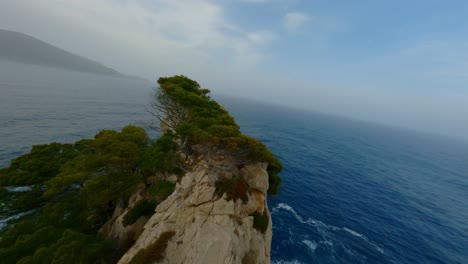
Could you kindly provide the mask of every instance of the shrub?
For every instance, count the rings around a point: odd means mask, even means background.
[[[124,217],[123,222],[124,226],[130,225],[134,223],[142,216],[149,216],[153,214],[155,209],[157,205],[156,202],[149,200],[143,200],[137,204],[131,209],[128,211]]]
[[[216,189],[216,193],[221,197],[225,192],[227,195],[227,199],[236,201],[240,198],[245,204],[248,200],[248,195],[249,187],[246,181],[240,176],[236,176],[231,179],[223,179],[216,181],[215,185]]]
[[[148,193],[151,195],[156,197],[159,201],[163,201],[164,200],[170,195],[174,192],[175,187],[175,183],[169,182],[171,181],[162,180],[160,181],[155,183],[151,185],[148,189]]]
[[[40,184],[49,179],[54,177],[59,173],[60,167],[68,161],[74,158],[76,154],[71,144],[52,143],[47,145],[36,145],[32,147],[30,153],[20,156],[12,160],[9,167],[0,169],[0,185],[4,186],[11,185],[25,185]]]
[[[273,195],[277,194],[279,192],[279,188],[282,181],[282,178],[277,175],[276,173],[270,172],[269,173],[269,185],[268,194]]]
[[[182,163],[178,154],[177,155],[178,145],[174,142],[172,134],[165,134],[158,139],[150,146],[146,149],[141,160],[140,165],[145,175],[149,176],[158,172],[165,173],[171,173],[180,174],[182,173],[181,166]]]
[[[146,133],[143,129],[132,126],[126,126],[119,132],[108,130],[102,130],[96,135],[94,139],[77,142],[75,149],[84,151],[78,156],[64,164],[57,175],[46,182],[47,189],[45,195],[49,197],[77,184],[85,187],[85,192],[93,202],[91,206],[102,206],[109,201],[113,201],[121,197],[129,196],[133,191],[140,178],[138,166],[144,148],[143,144],[147,139]]]
[[[131,260],[128,264],[143,264],[156,262],[162,260],[169,241],[176,233],[173,231],[166,231],[161,234],[156,241],[144,249],[141,249]]]
[[[260,212],[256,211],[255,213],[250,216],[253,216],[254,218],[253,227],[259,231],[263,233],[265,233],[269,224],[269,218],[267,214],[266,213],[262,214]]]
[[[249,159],[264,162],[268,162],[269,166],[268,171],[270,176],[271,190],[268,194],[273,194],[277,193],[281,181],[278,175],[282,168],[281,164],[274,155],[268,149],[264,144],[257,140],[242,134],[239,127],[232,116],[220,105],[208,96],[209,90],[205,89],[201,89],[198,83],[182,75],[171,77],[161,78],[157,81],[160,87],[154,99],[155,105],[161,106],[159,113],[172,114],[176,114],[180,111],[174,111],[174,106],[179,109],[183,109],[183,114],[174,124],[173,130],[179,138],[191,145],[201,143],[211,143],[217,146],[231,151],[241,160]],[[159,120],[165,120],[160,115]],[[171,100],[171,104],[166,103]]]

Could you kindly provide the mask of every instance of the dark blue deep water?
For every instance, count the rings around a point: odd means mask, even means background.
[[[219,100],[234,116],[244,132],[263,141],[284,163],[283,184],[279,195],[269,198],[268,202],[273,218],[272,263],[468,263],[468,144],[356,121],[218,96]],[[53,142],[71,142],[84,137],[91,137],[100,130],[106,128],[118,129],[128,123],[141,124],[150,120],[145,110],[148,105],[151,84],[143,81],[122,79],[5,63],[0,63],[0,166],[6,166],[11,158],[28,151],[32,144]]]
[[[283,185],[279,195],[268,200],[273,219],[273,234],[272,257],[273,263],[468,263],[468,146],[463,143],[340,118],[252,103],[244,103],[225,100],[225,104],[236,117],[244,132],[265,142],[284,164]]]

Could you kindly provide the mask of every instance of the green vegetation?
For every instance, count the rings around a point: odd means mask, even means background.
[[[168,231],[161,234],[158,239],[146,248],[139,251],[132,259],[128,264],[142,264],[153,263],[162,260],[169,241],[176,233],[173,231]]]
[[[88,196],[90,202],[94,205],[101,205],[106,202],[130,195],[139,179],[139,173],[138,164],[146,145],[149,140],[144,129],[134,126],[125,126],[120,133],[112,130],[104,130],[98,133],[93,140],[83,140],[79,141],[74,144],[74,149],[79,152],[78,156],[64,165],[56,176],[46,182],[47,188],[46,195],[51,196],[58,193],[68,187],[75,184],[83,187],[81,191],[83,195]]]
[[[27,263],[84,263],[102,263],[109,260],[104,256],[108,255],[111,249],[110,244],[102,239],[94,235],[88,235],[68,230],[63,232],[61,236],[56,236],[60,233],[50,228],[45,228],[37,231],[34,237],[30,237],[26,240],[22,246],[33,242],[40,241],[46,242],[49,238],[59,238],[56,243],[51,244],[47,247],[41,247],[32,251],[31,250],[32,255],[22,258],[18,263],[26,264]],[[25,249],[35,249],[33,248],[29,247]]]
[[[257,140],[240,133],[240,128],[235,122],[234,118],[220,105],[208,96],[210,91],[207,89],[201,89],[199,83],[181,75],[165,78],[161,78],[157,81],[161,88],[156,92],[153,107],[158,111],[165,115],[159,118],[164,127],[168,127],[169,131],[175,131],[177,136],[189,146],[200,143],[210,143],[222,149],[230,150],[233,154],[237,154],[239,160],[243,160],[247,159],[268,162],[268,167],[270,187],[269,194],[273,194],[277,193],[281,181],[277,174],[282,170],[282,165],[272,153],[268,150],[264,144]],[[170,114],[171,118],[164,117]]]
[[[124,226],[127,226],[132,224],[136,222],[140,217],[145,216],[150,216],[155,213],[154,212],[155,209],[157,205],[156,202],[149,200],[143,200],[136,204],[132,209],[128,211],[124,217],[123,222]]]
[[[117,206],[126,206],[129,198],[141,185],[152,198],[139,203],[124,216],[125,225],[132,224],[141,217],[153,214],[157,202],[164,201],[174,190],[176,184],[162,180],[147,187],[146,183],[148,178],[155,175],[182,174],[184,169],[180,153],[193,154],[192,146],[200,143],[228,152],[238,159],[238,164],[249,161],[267,161],[270,185],[269,194],[277,193],[281,179],[278,175],[282,168],[281,162],[260,142],[241,133],[239,127],[225,109],[208,96],[209,90],[200,88],[199,84],[183,76],[158,79],[160,87],[155,96],[154,107],[169,117],[159,118],[166,133],[155,141],[150,140],[143,128],[130,125],[120,131],[102,130],[92,139],[84,139],[71,144],[55,143],[33,146],[30,152],[14,159],[9,167],[0,169],[0,186],[30,186],[28,191],[12,193],[0,187],[0,215],[7,216],[33,209],[29,214],[11,222],[9,227],[0,231],[0,259],[2,263],[112,263],[119,257],[109,242],[99,235],[98,231],[109,220]],[[217,195],[226,193],[229,200],[241,200],[247,203],[249,187],[242,176],[216,182]],[[137,254],[132,263],[144,263],[162,258],[169,239],[173,236],[174,231],[162,234],[154,244]],[[254,226],[261,228],[265,224],[262,216],[254,216]]]
[[[33,146],[30,153],[26,154],[12,160],[10,167],[0,169],[0,186],[17,185],[29,185],[41,183],[55,176],[63,165],[68,161],[77,156],[71,144],[52,143],[48,145],[39,145]]]
[[[0,258],[3,263],[90,263],[105,261],[109,261],[111,251],[110,244],[98,235],[90,222],[87,218],[86,203],[75,192],[65,195],[60,199],[53,203],[49,202],[33,217],[27,217],[16,223],[10,228],[5,230],[0,233]]]
[[[269,185],[268,194],[273,195],[277,194],[279,192],[279,188],[281,184],[282,180],[282,178],[278,175],[277,171],[270,169],[270,165],[269,167],[267,170],[267,171],[269,175]]]
[[[180,175],[183,172],[181,168],[182,162],[177,154],[178,147],[174,140],[174,135],[169,133],[165,134],[158,139],[146,149],[142,158],[141,167],[145,176],[153,175],[157,172],[176,174]]]
[[[28,211],[36,208],[43,204],[45,200],[42,196],[43,191],[40,187],[36,186],[29,191],[12,193],[5,190],[0,193],[0,201],[8,201],[8,203],[0,203],[0,215],[5,216],[9,216],[26,211]]]
[[[151,185],[147,190],[149,194],[155,197],[158,201],[162,201],[164,200],[170,195],[174,192],[175,187],[175,183],[169,182],[171,181],[161,180]]]
[[[268,227],[269,223],[269,219],[267,214],[261,214],[261,213],[257,211],[252,215],[254,218],[253,227],[259,231],[263,233],[265,233]]]
[[[109,218],[116,204],[127,199],[134,191],[137,184],[143,182],[143,176],[140,167],[142,156],[149,144],[149,140],[144,129],[133,126],[126,126],[120,132],[104,130],[97,134],[94,139],[85,139],[72,144],[55,144],[34,146],[30,152],[13,160],[10,167],[0,170],[0,181],[1,185],[20,184],[30,184],[32,188],[28,191],[15,193],[1,192],[0,199],[5,206],[0,207],[0,211],[8,215],[35,208],[34,213],[17,220],[11,227],[0,231],[0,258],[3,263],[81,263],[110,262],[112,250],[107,242],[96,233]]]
[[[216,181],[215,186],[217,195],[221,197],[225,192],[227,195],[227,199],[228,201],[232,200],[237,201],[239,198],[244,203],[248,202],[248,195],[249,187],[246,181],[240,176],[237,176],[230,179],[223,179]]]

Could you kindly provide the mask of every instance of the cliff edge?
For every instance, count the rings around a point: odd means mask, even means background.
[[[209,97],[209,90],[200,88],[198,83],[184,76],[159,78],[153,101],[153,112],[162,133],[157,140],[150,139],[143,128],[131,125],[123,127],[121,131],[103,130],[92,139],[83,139],[71,144],[54,143],[34,146],[30,152],[14,159],[9,167],[0,169],[0,190],[0,212],[15,220],[0,228],[0,259],[5,263],[175,263],[228,263],[257,264],[270,263],[270,251],[272,236],[272,221],[266,197],[277,192],[282,179],[278,175],[283,166],[262,142],[240,133],[240,128],[225,109]],[[22,186],[24,191],[17,193],[8,191],[8,186]]]
[[[270,249],[272,236],[271,229],[271,218],[266,202],[266,194],[268,187],[268,175],[266,171],[266,164],[258,163],[250,164],[239,168],[233,165],[232,160],[228,157],[222,155],[209,158],[203,156],[193,162],[193,168],[184,174],[176,185],[175,190],[170,196],[156,207],[155,214],[151,216],[145,225],[144,230],[135,243],[123,256],[118,263],[139,263],[138,258],[144,259],[145,251],[153,246],[163,234],[170,234],[165,251],[160,258],[155,260],[159,263],[260,263],[270,263]],[[227,193],[220,194],[216,188],[216,182],[223,180],[234,181],[237,176],[240,183],[238,187],[248,188],[246,199],[235,199]],[[258,226],[254,224],[256,213],[266,216],[265,227]]]
[[[270,263],[270,254],[272,235],[272,223],[266,200],[269,184],[268,162],[272,157],[265,158],[265,153],[269,154],[264,145],[237,132],[239,128],[230,115],[221,107],[207,96],[209,90],[199,88],[198,84],[182,76],[176,76],[168,79],[163,78],[159,80],[160,87],[155,96],[156,109],[159,116],[161,130],[167,134],[173,135],[173,140],[177,143],[184,173],[177,178],[174,192],[157,206],[153,215],[148,219],[136,241],[120,259],[118,263],[140,263],[147,262],[170,263],[193,263],[197,264],[214,263],[239,263],[265,264]],[[113,225],[110,233],[119,234],[115,229],[120,229],[122,224]],[[252,153],[252,149],[257,149],[258,154]],[[200,105],[205,109],[197,109]]]

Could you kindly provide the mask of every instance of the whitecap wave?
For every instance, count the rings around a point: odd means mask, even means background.
[[[273,207],[273,212],[278,212],[280,208],[281,209],[291,212],[299,222],[319,227],[323,227],[327,229],[335,230],[336,231],[340,229],[339,227],[328,225],[318,220],[312,219],[311,218],[307,219],[302,218],[292,207],[287,204],[283,203],[279,203],[274,209]]]
[[[354,236],[362,239],[371,245],[379,252],[383,254],[386,252],[378,246],[370,241],[366,236],[356,231],[346,227],[340,227],[327,224],[321,221],[309,218],[305,219],[300,215],[289,205],[285,203],[279,203],[272,209],[273,213],[277,213],[281,210],[288,211],[293,214],[297,221],[301,222],[301,223],[310,225],[319,228],[323,228],[329,230],[345,232]],[[323,243],[333,247],[333,243],[329,240],[321,241],[320,240],[319,244]],[[313,251],[316,249],[317,245],[316,243]],[[303,241],[310,241],[308,240],[304,240],[301,242],[306,243]]]
[[[349,233],[354,236],[359,237],[367,241],[368,241],[368,238],[365,236],[353,230],[346,227],[343,227],[343,230]]]
[[[343,230],[349,233],[354,236],[361,238],[367,242],[371,245],[379,252],[383,254],[384,254],[384,250],[375,244],[369,241],[369,239],[365,236],[364,235],[357,232],[351,229],[344,227],[343,226]]]
[[[315,250],[317,247],[318,246],[316,242],[314,241],[306,240],[302,240],[302,241],[312,252],[313,254],[315,251]]]

